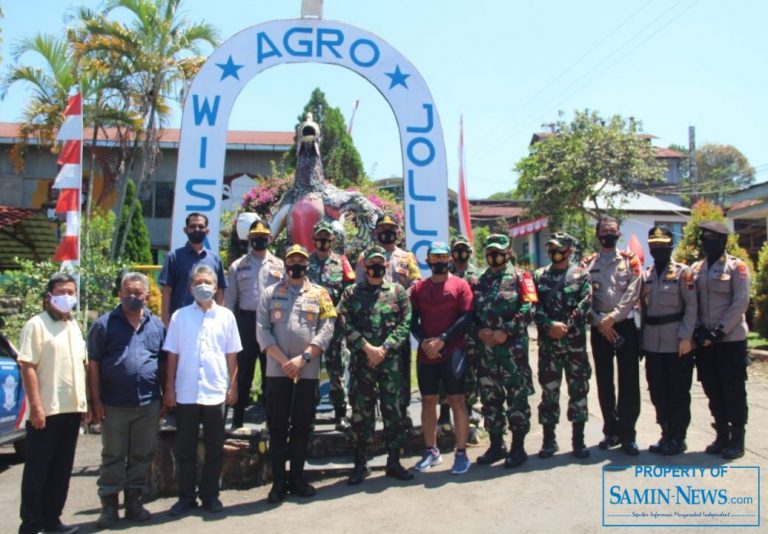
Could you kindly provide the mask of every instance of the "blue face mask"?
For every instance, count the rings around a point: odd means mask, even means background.
[[[203,283],[192,287],[192,294],[196,301],[200,303],[204,303],[212,300],[214,296],[215,292],[214,285],[208,284]]]

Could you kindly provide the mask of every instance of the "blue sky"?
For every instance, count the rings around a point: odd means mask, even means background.
[[[759,1],[671,0],[604,1],[600,0],[532,2],[493,0],[468,2],[425,0],[390,0],[386,2],[351,0],[324,0],[324,18],[343,21],[370,31],[392,44],[416,66],[430,87],[444,128],[450,186],[456,187],[459,116],[464,115],[469,197],[480,198],[515,186],[514,164],[526,154],[532,132],[557,119],[559,109],[570,117],[574,109],[594,109],[605,115],[617,114],[642,120],[644,131],[658,136],[657,145],[687,144],[689,124],[697,126],[697,142],[731,144],[741,150],[758,170],[757,181],[768,180],[768,109],[766,105],[768,33],[768,3]],[[402,164],[395,120],[386,102],[366,80],[340,67],[304,64],[279,66],[256,77],[240,95],[229,124],[230,129],[290,130],[314,87],[322,87],[332,105],[340,107],[348,120],[355,100],[361,100],[352,132],[368,173],[376,179],[402,175]],[[187,0],[182,4],[189,18],[218,26],[223,40],[244,28],[270,20],[299,17],[300,0]],[[19,38],[37,32],[63,35],[65,10],[73,5],[99,6],[96,0],[0,0],[6,19],[0,20],[3,30],[3,69],[11,63],[10,48]],[[18,84],[0,104],[0,121],[17,122],[28,93]],[[170,126],[178,126],[181,117],[177,111]]]

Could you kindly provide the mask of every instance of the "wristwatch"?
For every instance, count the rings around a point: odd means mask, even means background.
[[[444,333],[440,335],[439,338],[443,343],[446,343],[448,338],[447,333]]]
[[[306,352],[303,352],[301,356],[305,363],[309,363],[311,359],[311,355],[309,352],[305,351]]]

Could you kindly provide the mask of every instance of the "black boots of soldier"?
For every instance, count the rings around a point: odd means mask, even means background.
[[[497,435],[491,434],[490,439],[491,440],[490,447],[482,455],[477,458],[476,463],[479,465],[489,465],[507,457],[507,449],[503,440],[503,435]]]
[[[671,426],[667,424],[661,424],[662,433],[660,440],[655,444],[649,446],[649,453],[671,456],[681,454],[687,450],[687,445],[685,439],[685,430]]]
[[[716,436],[715,441],[706,447],[705,452],[712,455],[721,455],[729,444],[730,436],[730,429],[728,423],[717,422],[712,425],[716,432]]]
[[[118,494],[113,494],[104,496],[100,498],[102,509],[101,507],[101,512],[96,522],[96,527],[99,529],[109,529],[115,526],[119,518],[118,511],[119,505],[118,498]]]
[[[543,425],[544,434],[542,446],[538,454],[539,458],[551,458],[559,449],[556,439],[555,430],[555,425],[550,424]]]
[[[745,428],[741,427],[732,426],[728,443],[722,453],[723,458],[732,460],[740,458],[744,456]]]
[[[142,497],[142,489],[126,489],[124,493],[125,517],[128,521],[141,522],[149,520],[151,516],[150,512],[144,508],[141,501]],[[114,494],[108,495],[100,497],[101,505],[101,512],[96,522],[97,529],[109,529],[115,526],[119,518],[118,510],[119,508],[119,494]]]
[[[362,451],[358,451],[355,453],[354,466],[352,472],[347,481],[349,485],[358,485],[371,474],[371,470],[367,462],[366,454]]]
[[[585,427],[585,422],[574,422],[572,425],[572,455],[579,459],[584,459],[590,457],[590,452],[585,443],[584,431]]]
[[[524,448],[524,441],[526,434],[525,432],[517,431],[513,431],[512,436],[512,443],[509,454],[505,460],[504,465],[505,468],[515,468],[520,466],[527,460],[528,456]]]
[[[335,430],[337,431],[346,433],[350,430],[351,426],[349,421],[346,416],[346,406],[344,407],[335,409],[335,418],[334,416]]]
[[[386,466],[386,470],[385,472],[386,476],[392,477],[402,481],[412,480],[414,477],[413,473],[404,468],[400,462],[400,450],[398,448],[389,450]]]

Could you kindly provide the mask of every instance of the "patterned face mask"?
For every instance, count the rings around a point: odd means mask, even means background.
[[[494,251],[495,252],[490,252],[486,254],[486,260],[489,266],[495,266],[497,267],[503,265],[507,260],[506,254],[502,252]]]

